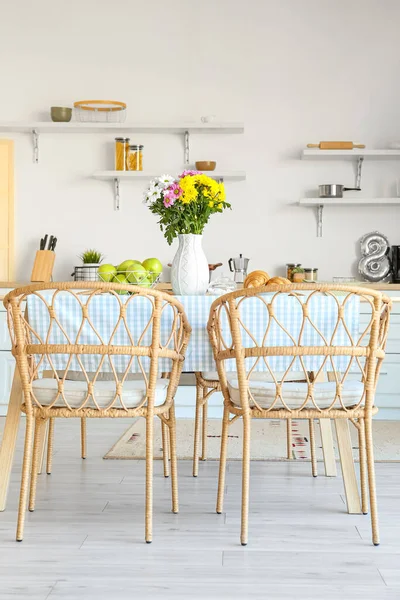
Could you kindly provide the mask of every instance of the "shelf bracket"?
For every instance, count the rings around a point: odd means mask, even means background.
[[[120,182],[119,178],[114,178],[114,208],[115,212],[120,210]]]
[[[356,183],[355,187],[357,188],[361,188],[361,181],[362,169],[364,158],[365,157],[359,157],[357,163],[357,168]]]
[[[33,161],[36,165],[39,161],[39,135],[37,131],[38,130],[33,129],[32,132],[33,153]]]
[[[190,139],[189,132],[190,131],[186,130],[184,136],[184,162],[185,166],[189,166],[190,160],[190,144],[189,146]]]
[[[318,205],[317,212],[317,237],[322,237],[323,227],[323,210],[324,206],[321,204],[322,205]]]

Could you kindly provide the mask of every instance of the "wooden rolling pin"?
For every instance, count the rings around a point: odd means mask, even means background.
[[[362,149],[366,146],[362,144],[354,144],[353,142],[343,141],[324,141],[317,144],[308,144],[307,147],[310,148],[318,148],[322,150],[351,150],[355,148]]]

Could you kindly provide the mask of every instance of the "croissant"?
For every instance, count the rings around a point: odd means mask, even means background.
[[[247,288],[256,287],[260,287],[266,285],[269,279],[269,276],[267,272],[261,270],[257,270],[248,274],[244,282],[244,287]]]
[[[290,280],[284,277],[283,277],[275,276],[277,277],[272,277],[272,278],[268,280],[268,284],[286,285],[291,283]]]

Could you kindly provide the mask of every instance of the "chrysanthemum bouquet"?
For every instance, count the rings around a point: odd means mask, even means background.
[[[230,204],[226,202],[224,185],[198,171],[186,170],[177,179],[168,175],[164,175],[152,181],[144,194],[144,200],[153,214],[159,215],[160,218],[158,222],[169,244],[171,244],[174,238],[179,234],[201,234],[211,215],[215,213],[222,213],[226,208],[230,208]]]

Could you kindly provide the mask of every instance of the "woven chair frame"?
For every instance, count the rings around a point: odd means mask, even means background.
[[[138,287],[120,284],[97,282],[59,282],[31,285],[13,290],[4,298],[12,344],[12,353],[16,360],[22,384],[23,398],[21,409],[27,416],[27,422],[19,514],[17,530],[17,540],[22,540],[29,474],[32,466],[29,509],[34,510],[36,491],[38,448],[43,424],[50,419],[51,430],[48,472],[51,472],[51,450],[55,418],[113,418],[142,416],[146,418],[146,542],[152,542],[152,489],[153,425],[154,415],[162,420],[163,431],[169,429],[172,480],[173,512],[178,512],[175,415],[174,410],[174,398],[182,369],[191,329],[182,305],[172,296],[155,290]],[[90,317],[90,307],[93,300],[103,294],[108,294],[114,297],[119,310],[115,324],[109,339],[103,339],[101,333],[97,331]],[[75,339],[71,339],[57,315],[56,300],[61,293],[69,294],[80,310],[82,319]],[[64,389],[73,358],[78,362],[87,388],[84,401],[77,407],[70,406]],[[142,401],[135,407],[126,407],[123,398],[124,385],[135,358],[138,362],[145,387]],[[136,342],[127,322],[127,308],[140,297],[151,304],[151,316]],[[59,390],[50,405],[42,405],[36,396],[32,384],[40,375],[40,370],[44,368],[45,358]],[[47,312],[49,323],[46,337],[42,338],[39,332],[34,330],[23,307],[29,296],[35,296]],[[108,357],[112,379],[115,384],[114,396],[106,406],[100,406],[96,394],[96,384],[106,358]],[[167,358],[171,365],[165,400],[161,405],[155,406],[156,385],[159,374],[159,359]],[[167,307],[173,314],[171,328],[167,339],[161,342],[161,320]],[[95,373],[89,373],[85,367],[83,357],[91,354],[101,357]],[[67,340],[66,344],[49,344],[52,327],[58,327]],[[61,376],[51,358],[60,354],[68,356],[67,364]],[[99,344],[84,344],[80,339],[84,327],[89,327]],[[122,346],[115,343],[118,327],[122,327],[131,344]],[[125,356],[127,362],[123,372],[117,372],[112,358]],[[143,369],[142,358],[147,357],[149,361],[148,373]],[[53,291],[50,304],[45,298],[44,291]],[[31,445],[34,425],[36,424],[32,458]],[[82,454],[86,451],[83,430],[82,437]]]
[[[250,465],[250,424],[252,418],[301,419],[347,419],[356,425],[360,432],[360,456],[362,492],[366,492],[364,459],[367,464],[372,527],[374,544],[378,545],[379,539],[372,438],[372,415],[378,411],[373,402],[379,374],[385,354],[391,306],[391,300],[380,292],[360,287],[320,284],[290,284],[282,286],[273,285],[236,291],[216,299],[211,306],[208,329],[219,376],[219,380],[224,399],[224,413],[222,431],[217,513],[222,513],[224,493],[228,430],[230,423],[241,417],[244,424],[241,543],[246,546],[248,538],[249,471]],[[322,294],[331,298],[337,308],[337,320],[330,339],[326,339],[315,323],[310,306],[314,297]],[[251,390],[250,384],[252,373],[260,360],[264,361],[275,385],[275,397],[267,407],[260,405]],[[262,302],[268,314],[266,330],[260,343],[243,321],[241,311],[243,304],[250,297]],[[296,359],[300,361],[308,387],[302,405],[292,409],[285,400],[285,384],[290,378],[290,371]],[[299,335],[295,338],[279,320],[276,309],[277,301],[283,295],[289,296],[301,306],[302,318]],[[349,299],[356,296],[365,303],[370,312],[369,322],[357,336],[353,337],[345,320],[344,308]],[[342,401],[342,391],[352,367],[358,368],[363,391],[358,401],[349,407]],[[330,381],[335,384],[335,395],[329,406],[319,406],[315,392],[323,374],[327,369]],[[240,405],[233,402],[227,379],[225,362],[233,358],[236,363]],[[291,339],[291,346],[269,346],[266,341],[273,322]],[[268,357],[283,356],[289,357],[290,363],[282,379],[278,381],[268,363]],[[323,343],[317,346],[304,346],[302,340],[306,325],[313,328]],[[322,362],[311,379],[303,359],[310,356],[321,357]],[[339,327],[344,327],[349,341],[348,346],[335,346],[333,341]],[[348,357],[348,365],[344,372],[338,372],[333,357]],[[229,324],[230,340],[224,338],[222,319]],[[250,368],[246,367],[246,358],[254,361]],[[243,339],[252,339],[252,346],[244,344]],[[363,507],[366,502],[363,494]]]

